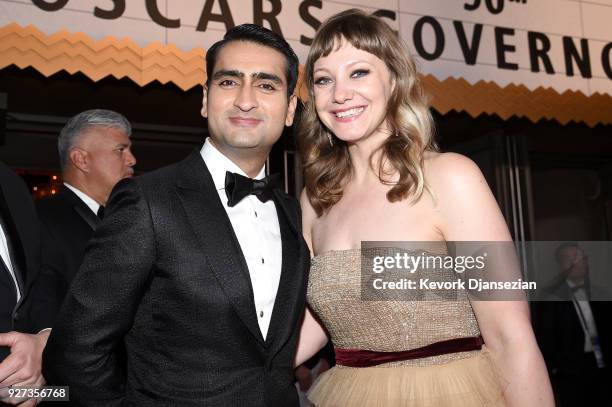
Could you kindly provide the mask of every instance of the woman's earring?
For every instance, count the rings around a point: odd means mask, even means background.
[[[331,133],[328,132],[327,135],[331,148],[334,145]]]

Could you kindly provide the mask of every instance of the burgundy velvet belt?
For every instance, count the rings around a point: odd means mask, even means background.
[[[434,343],[418,348],[404,351],[390,352],[381,352],[358,349],[347,349],[335,348],[336,364],[350,367],[371,367],[385,363],[416,359],[453,353],[480,350],[484,342],[481,336],[476,337],[467,337],[451,339]]]

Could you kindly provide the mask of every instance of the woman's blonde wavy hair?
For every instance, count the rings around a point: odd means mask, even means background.
[[[381,19],[357,9],[352,9],[334,15],[324,22],[315,35],[306,63],[306,78],[309,96],[300,124],[299,146],[304,167],[304,175],[307,195],[318,216],[324,214],[341,199],[343,187],[351,177],[352,167],[347,144],[332,135],[317,116],[314,100],[314,80],[313,75],[314,63],[320,58],[328,55],[346,41],[356,48],[370,53],[384,61],[390,72],[394,87],[388,103],[386,121],[392,133],[380,147],[381,153],[377,164],[379,180],[383,183],[394,186],[387,192],[387,198],[391,203],[410,197],[414,203],[419,200],[426,189],[423,173],[423,156],[425,151],[436,151],[437,147],[433,139],[433,121],[415,64],[396,33]],[[388,182],[388,175],[383,170],[389,163],[399,176],[398,182]]]

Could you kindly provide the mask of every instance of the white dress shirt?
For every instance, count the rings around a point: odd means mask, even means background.
[[[5,230],[0,223],[0,255],[5,264],[14,283],[17,297],[17,302],[19,302],[21,295],[20,291],[13,268],[9,252],[8,243]]]
[[[208,137],[201,150],[201,155],[212,176],[214,184],[224,208],[229,218],[247,264],[253,292],[258,324],[264,339],[266,338],[277,292],[281,273],[282,261],[282,246],[278,216],[273,199],[263,203],[255,195],[249,195],[233,207],[227,206],[227,198],[225,190],[225,181],[226,171],[232,172],[247,176],[237,165],[225,156],[212,144]],[[262,179],[266,175],[263,167],[254,179]]]
[[[583,286],[575,290],[572,298],[575,309],[580,321],[585,336],[584,347],[584,352],[592,352],[594,351],[592,338],[597,338],[598,335],[596,326],[590,305],[584,286]],[[572,281],[568,280],[566,281],[571,290],[572,289],[577,286]]]
[[[93,213],[97,215],[100,205],[92,198],[77,188],[73,186],[66,182],[64,182],[64,185],[78,196],[93,212]]]

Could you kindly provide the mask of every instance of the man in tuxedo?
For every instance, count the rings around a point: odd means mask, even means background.
[[[34,313],[32,307],[33,303],[44,300],[33,295],[33,287],[37,279],[40,262],[40,236],[36,214],[31,197],[23,181],[12,170],[0,161],[0,385],[0,406],[4,403],[17,404],[23,402],[22,406],[35,406],[35,400],[26,401],[8,398],[7,388],[12,385],[27,386],[40,386],[45,382],[41,372],[42,353],[48,338],[50,322],[45,313]]]
[[[82,406],[236,406],[287,407],[299,405],[293,381],[293,366],[299,331],[298,326],[304,311],[309,255],[300,231],[299,203],[274,186],[274,180],[264,176],[266,157],[286,126],[292,125],[296,103],[297,57],[283,38],[264,28],[248,24],[230,29],[222,40],[209,48],[206,58],[208,76],[204,89],[202,114],[207,118],[209,135],[203,147],[181,162],[144,175],[119,182],[111,196],[103,224],[96,231],[82,265],[71,286],[44,354],[44,370],[51,383],[70,385],[71,399]],[[124,343],[128,364],[121,363],[117,351]]]
[[[41,224],[43,240],[43,249],[41,279],[43,283],[38,285],[41,289],[50,291],[53,295],[44,297],[50,299],[50,303],[37,302],[37,306],[45,309],[54,317],[83,258],[86,246],[101,220],[106,203],[114,186],[122,179],[132,176],[136,160],[130,149],[131,126],[128,120],[120,114],[109,110],[96,109],[82,112],[71,118],[61,131],[58,140],[58,150],[62,174],[63,185],[56,194],[37,202],[36,206]]]
[[[612,332],[608,322],[611,309],[609,301],[593,301],[592,299],[609,299],[609,296],[589,284],[589,266],[588,259],[583,249],[577,243],[569,242],[561,245],[557,248],[555,254],[560,273],[553,283],[544,289],[546,293],[545,300],[536,304],[534,316],[535,331],[551,377],[559,407],[583,405],[603,405],[608,403],[610,398],[609,384],[612,379],[610,375],[610,367],[612,363]]]

